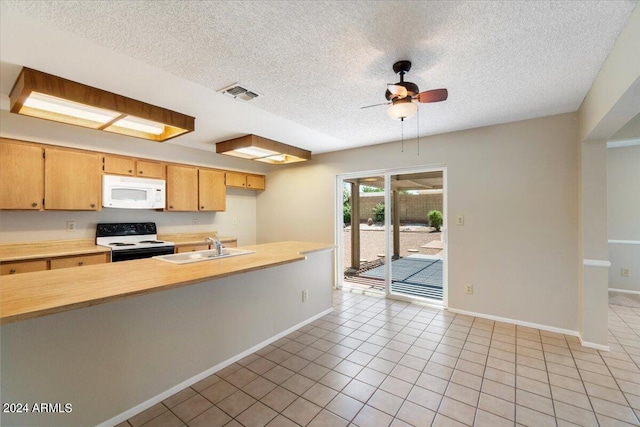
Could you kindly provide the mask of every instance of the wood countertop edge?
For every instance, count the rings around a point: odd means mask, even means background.
[[[7,315],[3,302],[8,298],[0,298],[0,325],[16,322],[105,303],[117,300],[191,285],[211,280],[220,279],[240,274],[305,260],[308,253],[334,250],[335,245],[304,242],[279,242],[273,244],[253,245],[245,248],[256,251],[265,258],[247,266],[237,265],[233,258],[226,258],[232,263],[224,271],[209,273],[205,269],[196,267],[193,273],[193,277],[180,277],[164,279],[164,283],[134,289],[130,291],[124,291],[120,290],[116,293],[97,296],[88,296],[84,299],[80,294],[74,302],[73,297],[65,297],[72,300],[68,303],[60,302],[60,297],[54,293],[51,297],[53,302],[45,299],[39,303],[25,304],[24,308],[19,307],[14,309]],[[20,287],[14,282],[20,278],[43,279],[45,272],[35,272],[12,276],[13,284],[9,286],[19,291],[9,303],[14,304],[21,299],[29,301],[34,290],[40,291],[37,285],[27,286],[24,294],[20,295]],[[95,268],[97,272],[104,273],[102,270],[115,266],[111,263],[91,266],[81,267],[86,272],[92,272],[91,268]],[[170,270],[186,266],[167,265],[162,268]],[[72,287],[82,285],[82,277],[79,282],[75,282]],[[47,279],[43,281],[46,287],[53,279]],[[57,270],[59,275],[72,269]],[[150,260],[138,260],[144,262]],[[54,279],[61,279],[54,276]]]
[[[300,251],[299,253],[303,255],[314,253],[329,251],[331,251],[337,248],[337,245],[327,245],[327,247],[321,248],[312,249],[304,251]]]
[[[209,280],[215,280],[255,271],[292,263],[305,260],[306,256],[300,255],[298,257],[277,261],[262,265],[258,265],[241,270],[233,271],[228,271],[207,277],[200,277],[186,280],[179,282],[156,286],[108,296],[80,301],[73,303],[42,308],[6,316],[0,313],[0,326],[3,325],[36,318],[64,312],[93,306],[128,298],[179,288],[202,283]]]

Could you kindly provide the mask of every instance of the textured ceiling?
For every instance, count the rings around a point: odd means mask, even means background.
[[[377,2],[349,1],[1,1],[2,14],[11,12],[13,19],[2,22],[6,28],[19,17],[22,25],[3,29],[1,90],[6,96],[21,64],[196,116],[196,133],[175,139],[173,143],[212,149],[213,142],[253,132],[319,153],[401,139],[401,124],[388,118],[384,106],[360,110],[362,106],[384,102],[385,83],[398,81],[390,66],[397,60],[410,59],[414,66],[405,79],[418,84],[421,90],[448,87],[449,101],[420,105],[420,135],[430,135],[577,110],[637,1],[381,1]],[[241,106],[215,91],[238,81],[262,96]],[[137,79],[136,68],[145,72],[133,88],[114,81],[122,68],[131,67],[127,75]],[[416,136],[416,118],[404,122],[404,138]],[[30,31],[37,37],[14,36],[8,32]],[[196,86],[202,94],[182,99]],[[44,53],[40,44],[50,42]]]

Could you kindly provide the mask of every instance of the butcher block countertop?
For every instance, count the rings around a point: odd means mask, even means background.
[[[289,241],[242,247],[256,252],[251,254],[180,265],[157,260],[152,258],[63,269],[34,272],[11,276],[3,276],[0,282],[0,324],[10,323],[104,303],[123,298],[140,295],[189,285],[212,279],[217,279],[303,260],[308,253],[334,249],[334,245],[318,243]]]
[[[19,243],[10,243],[0,244],[0,262],[18,261],[25,260],[78,255],[107,253],[111,252],[111,248],[97,246],[94,239],[79,239],[77,240],[62,240]]]

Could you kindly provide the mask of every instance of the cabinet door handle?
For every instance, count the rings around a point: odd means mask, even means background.
[[[133,173],[133,170],[128,170],[129,173]]]
[[[141,171],[140,169],[139,174],[142,175],[143,173],[142,169]]]
[[[169,209],[173,209],[173,206],[171,205],[170,204]]]
[[[10,269],[9,274],[15,274],[16,272],[16,270],[14,269]]]
[[[83,266],[85,264],[83,263],[85,262],[82,261],[78,262],[79,267],[80,266]]]
[[[33,202],[32,205],[32,207],[36,207],[39,205],[35,202]]]
[[[93,203],[89,206],[91,206],[91,208],[95,208],[96,205]]]
[[[203,209],[206,207],[202,206],[199,208]]]

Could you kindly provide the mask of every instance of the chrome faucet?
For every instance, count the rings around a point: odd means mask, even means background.
[[[222,243],[219,239],[217,233],[214,233],[213,237],[206,237],[204,242],[208,243],[210,250],[212,245],[215,246],[216,251],[217,255],[223,255],[223,250],[222,252],[223,247]]]

